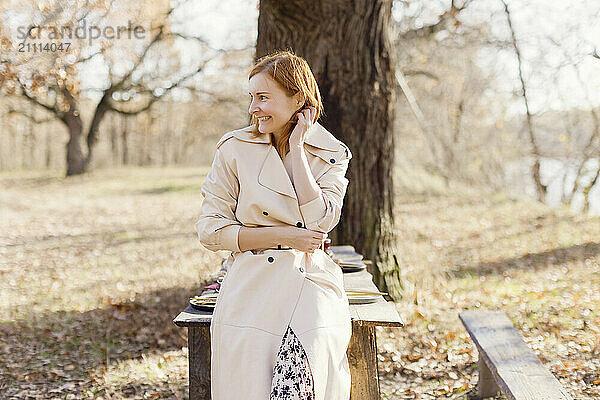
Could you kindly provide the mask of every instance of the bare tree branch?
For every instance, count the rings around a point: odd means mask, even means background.
[[[458,24],[457,16],[462,10],[466,9],[471,2],[471,0],[465,0],[461,6],[457,6],[455,0],[452,0],[450,8],[439,16],[438,21],[432,24],[426,25],[417,29],[412,29],[402,34],[399,40],[408,40],[416,38],[424,38],[429,37],[447,28],[448,24],[453,21]]]
[[[21,90],[24,97],[32,103],[36,105],[40,106],[51,112],[59,118],[61,117],[62,113],[62,112],[53,106],[48,105],[44,103],[27,93],[27,90],[25,86],[18,77],[17,82],[22,90]]]
[[[516,35],[512,22],[512,17],[507,4],[505,0],[501,0],[504,6],[504,10],[506,15],[508,24],[511,34],[512,44],[517,58],[519,77],[521,85],[522,95],[526,110],[527,131],[529,136],[529,140],[532,147],[532,154],[535,161],[532,167],[532,174],[537,191],[538,201],[544,201],[547,189],[547,186],[541,183],[540,166],[540,152],[536,137],[534,133],[532,121],[532,114],[530,110],[527,90],[523,73],[523,64],[519,46],[517,42]]]
[[[155,35],[144,49],[141,55],[136,62],[129,72],[123,76],[121,80],[117,83],[112,85],[108,90],[113,91],[119,90],[124,84],[132,75],[143,62],[151,47],[162,39],[164,34],[165,28],[165,24],[161,24],[157,29],[158,31],[156,35]],[[172,14],[176,7],[172,7],[165,15],[164,20],[167,20],[170,15]]]
[[[421,132],[425,137],[425,141],[432,155],[434,160],[439,160],[439,154],[436,144],[438,141],[435,134],[433,134],[429,128],[425,117],[400,68],[397,68],[395,74],[396,79],[409,104],[412,112],[415,117],[418,126]],[[436,172],[440,173],[446,179],[447,177],[442,169],[436,166]]]
[[[124,84],[132,75],[135,70],[141,65],[150,49],[155,43],[159,42],[163,34],[164,25],[158,26],[158,32],[152,39],[145,48],[140,56],[134,65],[127,74],[124,75],[116,84],[112,84],[108,90],[115,91],[120,89]]]
[[[41,124],[54,121],[56,120],[56,117],[45,118],[43,119],[38,119],[34,116],[33,115],[23,111],[14,109],[12,107],[7,110],[7,115],[16,114],[25,116],[27,118],[36,124]]]
[[[85,57],[81,58],[80,58],[73,64],[79,64],[84,63],[90,60],[96,56],[100,54],[106,53],[105,52],[106,50],[112,47],[112,42],[111,45],[106,47],[102,47],[99,51],[93,53]]]
[[[152,97],[146,105],[139,109],[135,110],[122,110],[115,108],[113,103],[111,106],[111,110],[121,114],[128,115],[136,115],[149,109],[155,102],[159,100],[174,88],[179,86],[183,82],[192,77],[201,71],[209,61],[211,61],[214,57],[204,61],[200,66],[193,71],[183,76],[166,88],[163,88],[163,93],[159,95],[155,95],[152,91]]]
[[[63,11],[63,7],[59,4],[56,8],[53,8],[52,12],[51,12],[42,20],[40,24],[36,25],[30,25],[26,35],[21,43],[26,43],[26,42],[29,37],[32,30],[41,26],[47,25],[48,21],[49,21],[56,17],[59,13]]]
[[[420,70],[408,69],[404,71],[403,72],[404,76],[409,76],[422,75],[427,77],[438,82],[440,81],[440,77],[436,75],[429,71]]]

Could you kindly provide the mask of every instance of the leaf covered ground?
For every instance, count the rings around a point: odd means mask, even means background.
[[[135,168],[97,171],[84,176],[62,179],[59,171],[0,173],[0,398],[5,399],[182,399],[187,398],[187,343],[185,329],[174,327],[172,320],[217,269],[222,254],[211,253],[198,244],[193,228],[201,203],[200,187],[207,171],[201,168]],[[550,209],[539,204],[461,187],[439,190],[437,184],[419,186],[400,181],[396,215],[399,231],[398,254],[402,262],[404,298],[395,305],[407,324],[404,328],[378,328],[379,366],[383,399],[463,399],[476,382],[476,350],[456,317],[461,310],[479,308],[505,310],[527,343],[576,400],[600,398],[600,219]]]

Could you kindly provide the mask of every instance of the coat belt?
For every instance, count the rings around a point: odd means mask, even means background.
[[[264,251],[265,250],[289,250],[293,248],[291,247],[290,247],[278,245],[279,246],[275,247],[264,248],[252,250],[253,253],[260,253]]]

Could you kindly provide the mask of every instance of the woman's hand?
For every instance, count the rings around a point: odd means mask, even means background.
[[[300,147],[303,145],[307,131],[312,127],[314,123],[314,119],[316,115],[316,107],[308,107],[302,109],[296,114],[297,118],[297,122],[290,136],[289,141],[290,147],[296,146]]]
[[[323,240],[328,236],[327,234],[303,228],[291,227],[285,227],[285,229],[282,233],[283,245],[291,247],[300,251],[311,253],[322,246]]]

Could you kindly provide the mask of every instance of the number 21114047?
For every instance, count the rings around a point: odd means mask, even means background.
[[[31,52],[36,53],[47,52],[68,51],[71,43],[64,43],[19,43],[18,48],[18,52]]]

